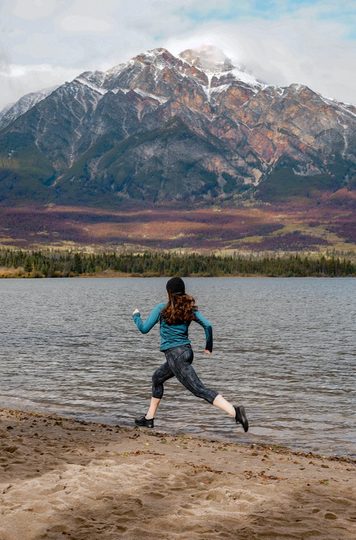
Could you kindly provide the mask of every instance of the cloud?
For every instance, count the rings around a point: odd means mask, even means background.
[[[61,19],[60,24],[64,31],[77,33],[98,32],[106,32],[112,29],[112,24],[108,21],[104,19],[100,19],[86,16],[75,15],[73,16],[67,16]]]
[[[56,10],[64,4],[63,0],[11,0],[12,7],[11,11],[14,16],[19,18],[28,20],[43,19],[48,17],[53,14]]]
[[[77,70],[71,70],[46,64],[28,66],[26,65],[7,65],[5,69],[0,69],[0,82],[2,102],[0,105],[0,111],[6,104],[15,102],[24,95],[31,92],[35,92],[41,89],[48,88],[62,84],[75,78],[78,74]]]
[[[226,54],[236,62],[246,66],[261,80],[269,84],[285,86],[295,82],[307,85],[314,90],[327,96],[343,101],[356,103],[356,74],[353,69],[356,58],[356,41],[344,39],[348,29],[340,14],[336,19],[332,17],[321,17],[321,12],[314,6],[290,13],[285,13],[274,20],[250,17],[245,17],[241,20],[221,21],[208,21],[192,31],[167,39],[165,46],[176,54],[183,49],[208,43],[223,49]],[[331,4],[327,13],[333,13]]]
[[[145,50],[163,46],[177,54],[184,49],[206,43],[221,47],[226,54],[247,67],[260,79],[270,84],[287,85],[293,82],[302,83],[323,94],[344,101],[356,103],[356,74],[354,70],[356,55],[356,37],[353,33],[356,26],[356,11],[353,0],[278,0],[205,0],[201,3],[194,0],[38,0],[1,0],[0,5],[1,29],[0,64],[13,75],[12,65],[29,66],[29,71],[12,83],[16,98],[23,87],[23,92],[60,83],[59,73],[67,80],[84,70],[107,69]],[[4,105],[9,96],[10,77],[0,96],[0,108]],[[40,71],[40,65],[53,66],[48,71]],[[49,81],[43,80],[46,72]]]

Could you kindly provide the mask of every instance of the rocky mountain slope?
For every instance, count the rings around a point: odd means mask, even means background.
[[[222,55],[203,47],[200,51],[186,50],[176,57],[163,48],[149,51],[105,72],[86,72],[46,94],[24,97],[0,118],[0,204],[9,205],[35,202],[120,207],[140,201],[152,203],[234,201],[253,191],[256,200],[269,201],[288,200],[292,197],[321,198],[341,189],[352,190],[356,189],[356,108],[319,95],[307,87],[295,84],[285,88],[265,85]]]
[[[33,92],[25,95],[16,102],[8,105],[0,112],[0,131],[9,125],[14,121],[20,116],[24,114],[40,101],[44,99],[58,87],[51,87],[53,88],[44,89],[37,92]]]

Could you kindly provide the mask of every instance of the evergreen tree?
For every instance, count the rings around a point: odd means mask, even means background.
[[[79,253],[75,253],[72,266],[72,270],[74,273],[78,275],[82,273],[82,258],[80,254]]]

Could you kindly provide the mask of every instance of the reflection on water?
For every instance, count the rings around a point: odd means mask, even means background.
[[[194,366],[207,386],[214,388],[235,404],[245,403],[252,429],[245,435],[228,416],[191,395],[174,380],[168,382],[156,422],[157,430],[174,431],[246,442],[268,442],[320,453],[356,456],[356,437],[354,421],[356,411],[355,388],[355,315],[356,281],[351,278],[335,279],[191,278],[186,280],[188,292],[195,296],[200,310],[213,323],[215,348],[212,356],[204,355],[204,333],[200,326],[192,324],[190,333],[195,354]],[[151,374],[165,358],[159,351],[159,326],[144,336],[138,332],[131,318],[132,309],[139,307],[144,319],[157,302],[165,301],[165,279],[124,279],[0,280],[1,323],[0,328],[0,405],[26,409],[49,410],[78,418],[132,426],[134,417],[145,412],[150,396]]]

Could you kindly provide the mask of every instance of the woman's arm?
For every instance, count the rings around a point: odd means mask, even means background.
[[[149,332],[155,324],[159,321],[160,315],[160,307],[158,304],[152,311],[144,323],[141,319],[140,313],[138,309],[135,309],[132,316],[135,323],[140,332],[144,334]]]
[[[205,331],[206,339],[206,344],[205,351],[208,355],[212,352],[213,348],[213,337],[212,326],[210,322],[206,319],[203,316],[199,311],[194,311],[195,321],[203,327]]]

